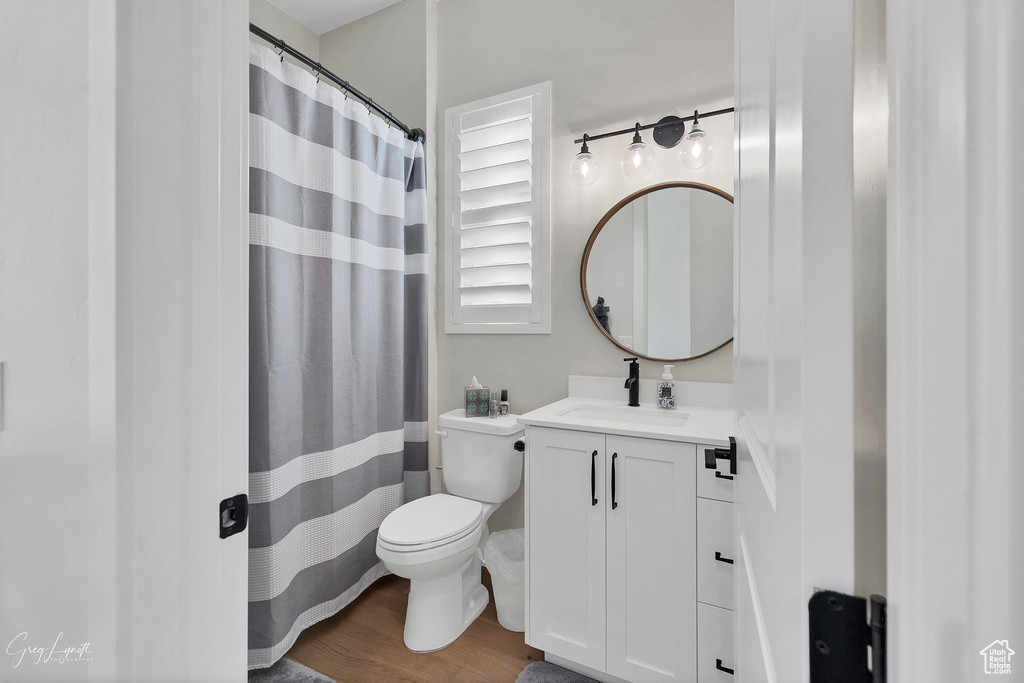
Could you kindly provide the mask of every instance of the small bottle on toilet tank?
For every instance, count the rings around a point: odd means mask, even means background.
[[[499,415],[504,416],[509,414],[510,408],[508,400],[508,389],[501,389],[501,398],[499,404]]]
[[[488,409],[488,417],[493,419],[497,418],[499,409],[499,403],[496,391],[490,394]]]

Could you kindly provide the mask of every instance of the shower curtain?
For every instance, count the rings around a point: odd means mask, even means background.
[[[250,388],[249,669],[271,666],[291,647],[301,630],[337,612],[386,571],[375,553],[377,529],[386,515],[401,504],[428,493],[426,408],[427,298],[426,198],[423,147],[339,91],[261,45],[250,45]]]

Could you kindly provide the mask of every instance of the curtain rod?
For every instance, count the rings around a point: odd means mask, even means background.
[[[392,114],[355,88],[348,82],[323,67],[320,63],[316,62],[278,38],[250,22],[249,27],[250,32],[272,44],[277,48],[297,59],[310,68],[316,70],[316,75],[325,77],[336,84],[348,93],[352,94],[387,120],[403,131],[408,139],[421,142],[425,141],[425,133],[420,129],[410,129]]]

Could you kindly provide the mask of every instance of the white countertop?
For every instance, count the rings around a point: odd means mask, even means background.
[[[680,405],[673,410],[660,410],[653,403],[640,403],[645,415],[653,411],[663,414],[684,414],[688,416],[682,426],[644,423],[631,420],[625,400],[617,400],[577,397],[573,396],[547,405],[519,416],[519,423],[531,426],[558,428],[719,446],[727,446],[734,428],[733,411],[728,409]],[[578,417],[564,414],[580,407],[609,410],[622,414],[622,419],[610,418],[594,419]]]

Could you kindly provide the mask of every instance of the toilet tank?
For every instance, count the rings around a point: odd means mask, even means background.
[[[457,409],[438,416],[438,427],[441,432],[441,460],[444,486],[451,494],[487,503],[500,503],[508,499],[520,486],[523,472],[523,453],[514,449],[515,442],[523,437],[525,426],[518,424],[516,415],[508,415],[495,418],[481,417],[466,418],[464,409]]]

